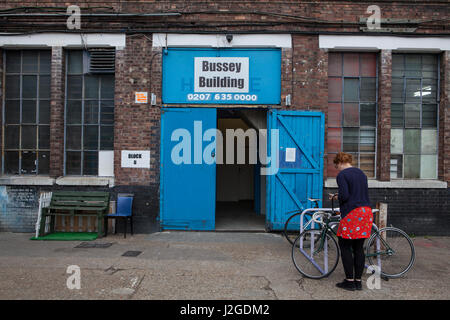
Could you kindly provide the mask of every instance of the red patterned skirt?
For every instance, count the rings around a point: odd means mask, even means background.
[[[373,220],[373,216],[372,211],[370,207],[360,207],[356,208],[350,212],[342,219],[340,221],[337,233],[337,236],[347,239],[355,239],[368,238],[371,232]]]

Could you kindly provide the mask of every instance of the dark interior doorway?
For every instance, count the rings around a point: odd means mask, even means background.
[[[227,149],[227,140],[226,129],[241,129],[245,132],[249,129],[254,129],[256,134],[261,127],[266,125],[266,110],[248,110],[226,108],[228,109],[218,109],[217,116],[217,128],[222,132],[223,142],[223,164],[216,163],[216,214],[215,219],[216,231],[265,231],[265,203],[262,199],[265,195],[265,183],[261,181],[258,164],[253,164],[249,163],[249,139],[245,138],[245,164],[237,164],[237,139],[235,139],[234,146],[234,160],[232,164],[226,163]]]

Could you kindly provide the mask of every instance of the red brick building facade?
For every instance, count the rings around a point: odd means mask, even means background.
[[[0,29],[4,35],[0,35],[0,83],[2,99],[2,173],[0,180],[6,199],[10,190],[24,188],[37,197],[40,191],[61,189],[108,190],[113,193],[130,192],[135,194],[136,231],[151,232],[159,229],[160,139],[162,96],[162,58],[165,47],[155,45],[155,35],[169,35],[176,41],[178,35],[190,35],[200,43],[205,36],[214,35],[223,40],[228,33],[238,40],[241,35],[266,36],[281,34],[291,36],[291,46],[281,48],[281,105],[259,107],[287,110],[311,110],[324,112],[325,117],[324,195],[335,190],[335,170],[331,162],[334,154],[339,151],[354,152],[360,162],[355,164],[367,168],[371,200],[388,202],[390,223],[416,234],[447,234],[450,226],[450,108],[450,34],[448,16],[450,12],[448,1],[380,1],[375,3],[352,1],[77,1],[81,11],[81,28],[69,30],[66,25],[66,1],[41,1],[38,8],[35,1],[5,1],[0,4]],[[69,158],[78,156],[78,151],[68,151],[70,126],[67,115],[72,80],[77,81],[77,75],[68,71],[73,65],[66,52],[104,46],[115,47],[113,148],[103,149],[114,151],[113,176],[105,177],[84,173],[98,162],[75,165],[72,170],[81,174],[69,174]],[[17,126],[17,132],[24,132],[24,104],[36,100],[40,109],[49,100],[49,123],[37,123],[36,140],[40,144],[40,125],[44,133],[48,125],[49,147],[32,146],[38,154],[49,155],[48,168],[27,170],[28,148],[22,148],[24,133],[16,138],[9,127]],[[50,50],[50,79],[49,98],[31,97],[8,95],[7,81],[21,78],[20,91],[27,92],[26,81],[34,81],[34,73],[27,73],[26,50]],[[36,200],[27,205],[8,204],[0,224],[0,230],[23,231],[34,230]],[[121,150],[150,150],[150,169],[125,168],[121,166]],[[381,8],[381,30],[368,30],[367,18],[372,15],[367,10],[373,3]],[[413,151],[407,143],[418,138],[424,140],[437,135],[437,145],[426,150]],[[6,106],[20,100],[20,122],[9,123]],[[156,104],[135,104],[135,92],[147,92],[156,96]],[[20,49],[22,72],[8,71],[15,62],[8,52]],[[363,128],[354,117],[360,118],[362,107],[377,120]],[[102,150],[103,114],[99,110],[98,135],[98,150]],[[38,88],[43,88],[47,74],[42,73],[41,61],[36,73]],[[376,91],[365,101],[361,100],[366,80]],[[361,89],[355,101],[344,91],[354,85]],[[20,147],[8,146],[8,139],[18,139]],[[397,149],[394,139],[402,136],[401,150]],[[102,111],[103,92],[96,98]],[[402,113],[402,124],[391,119]],[[410,79],[405,73],[421,69]],[[358,141],[352,142],[351,138],[357,131]],[[6,162],[16,163],[17,152],[18,169]],[[415,100],[415,92],[419,92],[420,102]],[[28,212],[19,220],[18,212]],[[80,151],[84,160],[89,152]],[[100,89],[107,80],[99,80]],[[356,58],[359,66],[351,67]],[[415,169],[421,162],[423,169]],[[436,100],[425,100],[434,95]]]

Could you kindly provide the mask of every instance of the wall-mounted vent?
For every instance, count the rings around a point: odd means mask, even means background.
[[[88,53],[89,59],[89,73],[95,74],[104,73],[115,73],[115,48],[88,48],[89,55]]]

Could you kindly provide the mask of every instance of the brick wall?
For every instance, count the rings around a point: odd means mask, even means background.
[[[64,121],[65,99],[65,55],[63,47],[53,47],[51,57],[51,80],[50,127],[50,176],[55,177],[63,176],[64,154]]]
[[[0,111],[3,110],[3,85],[4,87],[3,78],[3,51],[4,50],[0,49],[0,103],[1,109]],[[2,134],[3,136],[3,130],[0,130],[0,145],[3,140]],[[4,124],[3,123],[3,112],[0,112],[0,123]],[[0,169],[2,166],[2,161],[3,161],[2,157],[0,157]]]
[[[318,35],[310,36],[293,35],[292,40],[292,62],[293,68],[287,71],[292,73],[292,106],[286,109],[296,109],[320,111],[326,111],[328,102],[328,85],[327,81],[328,59],[328,54],[323,50],[319,49],[319,39]]]
[[[331,31],[335,30],[348,31],[359,31],[359,18],[370,16],[366,12],[368,6],[374,3],[358,2],[353,0],[335,1],[318,0],[305,2],[301,1],[288,1],[284,2],[263,0],[245,1],[204,1],[200,0],[188,1],[184,0],[172,1],[89,1],[85,0],[76,2],[82,9],[82,13],[106,12],[113,13],[159,13],[163,12],[182,13],[177,16],[128,17],[124,18],[114,17],[91,18],[83,17],[82,22],[82,28],[86,30],[122,30],[126,28],[148,30],[175,29],[190,30],[209,30],[217,32],[221,30],[254,30]],[[380,6],[382,18],[417,19],[428,21],[420,24],[409,24],[405,26],[418,28],[418,32],[429,33],[437,33],[445,31],[446,20],[442,20],[448,14],[448,2],[444,0],[433,0],[415,1],[413,6],[410,0],[399,0],[394,2],[386,0],[380,0],[375,3]],[[8,30],[21,31],[28,28],[33,28],[37,20],[47,30],[61,30],[65,28],[66,17],[57,17],[53,16],[50,18],[32,18],[14,17],[0,22],[0,27]],[[0,9],[8,9],[16,7],[32,7],[37,5],[36,1],[28,0],[19,1],[7,0],[0,3]],[[68,3],[62,0],[46,0],[38,2],[40,7],[67,7]],[[89,8],[91,7],[102,7],[101,9]],[[249,21],[256,23],[249,25]]]
[[[159,51],[153,52],[151,40],[147,37],[142,35],[132,35],[127,37],[126,49],[118,50],[116,54],[115,103],[114,169],[116,185],[146,185],[159,182],[159,142],[160,108],[150,104],[135,104],[134,92],[145,91],[149,96],[153,92],[160,98],[161,74],[160,65],[161,55]],[[151,169],[121,168],[121,150],[150,150],[151,164]]]
[[[283,32],[292,33],[292,49],[282,49],[281,96],[281,108],[292,110],[315,110],[324,112],[327,126],[328,94],[328,53],[320,49],[318,33],[331,31],[348,32],[359,32],[359,17],[369,17],[366,13],[368,3],[351,1],[272,2],[268,1],[179,1],[130,1],[77,1],[83,13],[91,13],[97,10],[88,10],[86,6],[107,6],[102,12],[133,12],[137,13],[180,12],[181,16],[172,17],[94,18],[82,17],[82,31],[127,31],[126,48],[116,51],[114,158],[115,187],[109,190],[115,195],[120,192],[135,193],[136,232],[147,232],[157,229],[157,217],[159,213],[159,162],[162,79],[162,50],[152,48],[151,31],[212,32]],[[449,189],[370,189],[372,201],[379,199],[389,201],[389,216],[393,224],[409,231],[448,234],[448,217],[443,214],[449,212]],[[50,138],[51,151],[50,176],[59,177],[63,175],[64,144],[65,59],[64,48],[52,47],[51,129]],[[377,179],[389,181],[391,78],[392,53],[387,49],[379,53],[379,87],[377,163]],[[448,2],[436,0],[410,3],[402,0],[394,2],[381,0],[376,3],[381,7],[382,18],[435,20],[417,26],[417,33],[448,33],[448,22],[442,20],[448,11]],[[441,95],[439,111],[439,179],[450,182],[450,51],[441,54]],[[48,19],[11,17],[0,21],[0,27],[5,31],[65,30],[65,17]],[[121,150],[150,150],[151,170],[121,168]],[[4,221],[8,221],[9,230],[17,230],[26,225],[12,220],[14,216],[28,215],[34,219],[36,211],[28,210],[21,213],[14,209],[10,216],[0,219],[0,230],[6,230]],[[134,94],[137,90],[157,94],[157,105],[134,103]],[[0,2],[0,9],[36,5],[35,1],[7,1]],[[63,7],[68,4],[63,1],[44,1],[38,5]],[[94,190],[94,187],[64,187],[71,190]],[[0,49],[0,89],[2,84],[2,53]],[[285,97],[291,94],[291,106],[285,106]],[[326,164],[323,177],[327,177]],[[23,231],[31,229],[28,224]],[[55,185],[52,189],[62,189]],[[41,189],[36,186],[36,194]]]
[[[442,189],[399,189],[375,188],[369,190],[369,196],[373,209],[377,202],[383,202],[388,204],[387,225],[399,228],[412,235],[449,235],[450,225],[450,188]],[[323,190],[325,196],[329,193],[335,193],[338,189],[327,188]],[[331,207],[330,201],[324,196],[323,203],[325,207]]]
[[[379,68],[378,72],[379,76],[378,89],[378,100],[377,137],[377,179],[383,181],[390,181],[390,148],[391,126],[391,90],[392,68],[392,54],[391,50],[382,50],[379,54]]]
[[[446,51],[441,54],[440,77],[440,94],[439,117],[439,150],[438,175],[439,179],[446,181],[450,183],[450,51]]]

